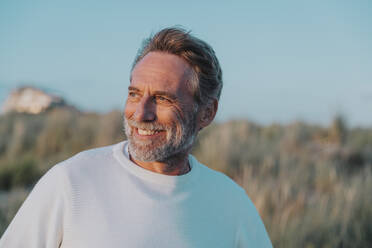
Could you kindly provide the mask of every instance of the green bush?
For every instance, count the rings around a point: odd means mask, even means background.
[[[27,158],[17,162],[4,165],[0,166],[0,190],[9,190],[15,187],[22,187],[26,188],[34,184],[41,176],[42,172],[37,168],[35,160]]]

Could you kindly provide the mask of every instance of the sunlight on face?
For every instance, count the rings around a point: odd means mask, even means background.
[[[144,57],[133,69],[132,77],[125,108],[124,122],[125,132],[129,141],[129,152],[135,159],[146,162],[155,161],[163,161],[172,156],[188,149],[192,144],[197,134],[196,111],[193,94],[189,90],[188,84],[191,68],[184,60],[174,55],[157,52],[151,52]]]

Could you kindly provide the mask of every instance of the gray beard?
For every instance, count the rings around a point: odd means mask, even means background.
[[[196,137],[196,122],[194,113],[191,113],[185,121],[181,120],[180,130],[177,129],[175,125],[171,126],[166,126],[153,123],[141,123],[128,119],[124,115],[124,125],[125,133],[129,141],[129,153],[134,159],[145,162],[151,162],[156,161],[161,162],[165,162],[169,160],[173,157],[188,150],[193,143]],[[166,139],[160,139],[153,141],[140,141],[135,139],[133,135],[133,131],[130,126],[132,126],[147,129],[162,129],[167,131]]]

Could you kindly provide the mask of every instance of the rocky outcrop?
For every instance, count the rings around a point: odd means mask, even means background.
[[[60,97],[56,95],[48,93],[40,89],[33,87],[28,86],[24,86],[16,89],[10,93],[3,106],[2,107],[2,113],[17,112],[34,114],[38,114],[48,109],[59,106],[66,106],[65,100]]]

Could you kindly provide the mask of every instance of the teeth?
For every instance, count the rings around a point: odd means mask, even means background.
[[[160,132],[157,130],[152,130],[138,129],[138,133],[141,135],[155,135],[153,134]]]

